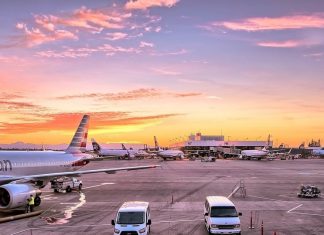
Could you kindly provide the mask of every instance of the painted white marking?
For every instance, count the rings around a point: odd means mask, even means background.
[[[227,198],[229,198],[239,190],[240,188],[238,185],[233,191],[231,194],[229,194]]]
[[[43,197],[40,199],[45,200],[54,200],[59,198],[57,197]]]
[[[88,186],[90,187],[85,187],[82,189],[88,189],[98,187],[105,185],[112,185],[116,183],[102,183],[98,185]]]
[[[301,204],[293,208],[286,212],[289,213],[290,213],[295,210],[302,206],[304,204]]]

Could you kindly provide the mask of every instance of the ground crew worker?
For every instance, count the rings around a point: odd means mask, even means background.
[[[27,198],[26,202],[25,213],[28,213],[29,211],[29,204],[30,198]]]
[[[30,195],[29,201],[28,205],[29,203],[29,207],[31,213],[32,212],[34,211],[34,199],[33,195]]]

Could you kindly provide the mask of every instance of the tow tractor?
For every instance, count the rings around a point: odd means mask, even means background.
[[[301,185],[300,190],[300,191],[297,195],[298,197],[313,198],[319,197],[321,192],[318,188],[318,187],[311,185],[305,185],[307,186]]]
[[[55,179],[51,181],[51,189],[53,189],[55,193],[56,192],[65,192],[69,193],[73,190],[76,190],[81,191],[82,187],[82,181],[77,179],[78,178],[71,177],[73,178],[67,177],[63,177],[61,178]]]

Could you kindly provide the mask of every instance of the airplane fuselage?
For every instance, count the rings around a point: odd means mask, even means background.
[[[0,176],[21,176],[28,175],[45,174],[59,172],[73,171],[77,170],[89,162],[84,160],[90,158],[90,155],[79,153],[81,154],[74,154],[68,153],[61,151],[0,151]]]
[[[242,156],[257,157],[261,157],[266,156],[270,153],[268,151],[258,150],[243,150],[241,153]]]
[[[103,149],[98,152],[98,154],[101,156],[110,156],[123,157],[128,156],[128,154],[127,150],[115,149]]]
[[[178,150],[161,150],[163,151],[159,151],[158,150],[157,155],[162,157],[165,158],[170,158],[179,157],[183,158],[184,154],[182,151]]]
[[[315,149],[312,151],[314,155],[323,156],[324,156],[324,149]]]

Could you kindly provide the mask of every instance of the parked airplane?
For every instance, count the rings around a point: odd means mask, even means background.
[[[279,152],[283,150],[269,150],[265,147],[261,150],[245,150],[241,151],[240,159],[245,159],[250,160],[255,159],[260,160],[265,158],[269,160],[273,160],[277,157],[276,156],[284,157],[288,157],[290,154],[292,150],[291,148],[289,151],[290,152]]]
[[[135,150],[131,148],[129,149],[128,150],[124,144],[122,144],[122,146],[123,150],[127,150],[129,154],[130,155],[135,157],[136,158],[140,158],[151,157],[152,155],[147,152],[146,151],[141,149]]]
[[[65,151],[0,151],[0,210],[6,210],[25,206],[27,198],[32,194],[35,198],[35,206],[39,206],[41,202],[41,188],[45,187],[48,182],[53,179],[65,176],[71,177],[83,174],[100,173],[100,172],[113,173],[124,170],[137,170],[157,167],[156,165],[148,166],[125,167],[117,168],[112,168],[89,170],[78,170],[82,167],[88,164],[90,160],[93,156],[83,153],[85,149],[87,140],[89,117],[88,115],[84,115],[70,144]]]
[[[312,150],[312,154],[318,156],[324,156],[324,148],[320,149],[314,149]]]
[[[178,157],[180,160],[184,158],[184,153],[180,150],[164,150],[159,147],[156,136],[154,136],[155,147],[157,152],[156,151],[157,156],[161,157],[164,160],[171,159],[176,160]]]
[[[268,150],[264,147],[262,150],[245,150],[241,151],[241,155],[240,158],[249,160],[253,159],[262,160],[260,159],[264,158],[269,155],[270,151]]]
[[[121,159],[131,159],[135,157],[135,156],[133,153],[126,149],[111,149],[105,148],[103,149],[92,137],[92,143],[94,152],[99,156],[102,157],[118,157]]]

